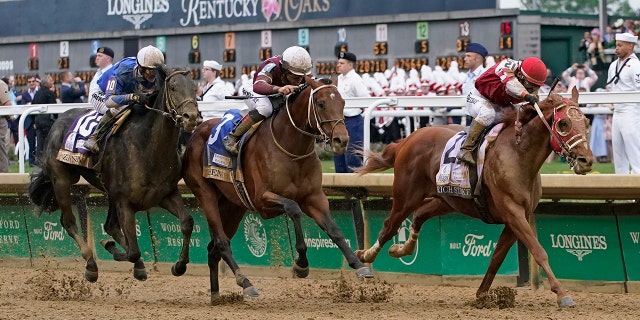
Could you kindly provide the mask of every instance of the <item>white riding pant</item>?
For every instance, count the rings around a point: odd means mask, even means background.
[[[265,96],[259,96],[255,95],[253,98],[244,100],[247,107],[251,110],[257,110],[259,114],[260,114],[266,118],[272,114],[273,110],[271,99]]]
[[[467,101],[467,114],[472,117],[479,123],[485,126],[489,126],[496,120],[496,116],[495,105],[483,96],[474,88],[467,96],[466,103]]]

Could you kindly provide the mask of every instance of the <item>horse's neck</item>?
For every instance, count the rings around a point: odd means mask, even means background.
[[[547,128],[540,118],[536,114],[536,117],[523,125],[521,139],[520,143],[517,143],[516,131],[515,126],[510,126],[500,133],[499,140],[496,144],[496,148],[491,148],[502,156],[507,156],[517,162],[514,168],[520,168],[531,167],[535,170],[534,175],[538,172],[547,157],[552,150],[550,143],[550,135]]]
[[[314,138],[299,131],[302,130],[308,132],[312,131],[309,127],[306,104],[303,109],[302,106],[296,106],[288,105],[291,116],[291,119],[285,105],[272,119],[273,123],[273,134],[278,143],[286,150],[291,153],[298,155],[306,154],[314,144],[315,140]],[[302,97],[297,98],[302,100]]]

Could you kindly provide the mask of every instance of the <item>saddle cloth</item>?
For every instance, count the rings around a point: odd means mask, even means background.
[[[221,120],[217,125],[213,127],[208,140],[204,155],[203,164],[203,177],[229,182],[233,182],[233,174],[232,176],[233,166],[232,155],[227,151],[222,142],[223,138],[234,129],[236,123],[240,121],[242,117],[240,110],[236,109],[230,109],[223,115]],[[240,145],[243,141],[246,135],[241,138]]]
[[[62,145],[57,154],[56,159],[65,163],[87,167],[91,167],[91,154],[83,145],[96,128],[103,115],[94,111],[90,111],[77,117],[65,135]]]
[[[472,199],[474,198],[469,177],[469,165],[456,159],[460,148],[466,137],[466,133],[462,130],[449,139],[445,146],[444,151],[441,157],[440,167],[436,177],[437,190],[439,194],[455,196],[467,199]],[[482,181],[481,180],[486,151],[488,147],[496,138],[504,125],[501,123],[492,128],[487,134],[483,142],[478,150],[477,161],[478,182]]]

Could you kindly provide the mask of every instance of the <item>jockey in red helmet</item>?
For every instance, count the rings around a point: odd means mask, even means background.
[[[531,57],[521,60],[505,59],[488,69],[477,78],[474,89],[467,96],[467,113],[474,118],[471,123],[467,137],[461,148],[458,159],[472,165],[476,165],[472,152],[478,145],[482,132],[496,121],[496,111],[500,112],[503,107],[511,107],[516,104],[527,102],[532,105],[538,102],[538,92],[547,77],[547,69],[543,61],[536,57]]]

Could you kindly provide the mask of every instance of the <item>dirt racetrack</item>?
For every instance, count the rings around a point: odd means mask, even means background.
[[[640,294],[616,294],[571,292],[578,307],[560,310],[556,306],[555,295],[548,290],[516,289],[515,307],[501,309],[497,307],[481,309],[473,306],[476,288],[406,284],[392,284],[377,280],[364,282],[356,280],[353,272],[346,271],[333,280],[314,278],[313,269],[308,279],[293,279],[289,277],[249,277],[261,293],[260,297],[239,302],[240,289],[233,278],[226,276],[221,280],[221,290],[225,303],[211,307],[208,277],[202,274],[190,275],[189,269],[183,277],[173,277],[165,271],[149,271],[149,280],[142,282],[135,280],[129,272],[100,270],[99,281],[91,285],[82,278],[83,262],[75,262],[72,267],[62,267],[53,262],[37,267],[24,267],[0,261],[0,319],[208,319],[306,319],[560,319],[640,319]]]

